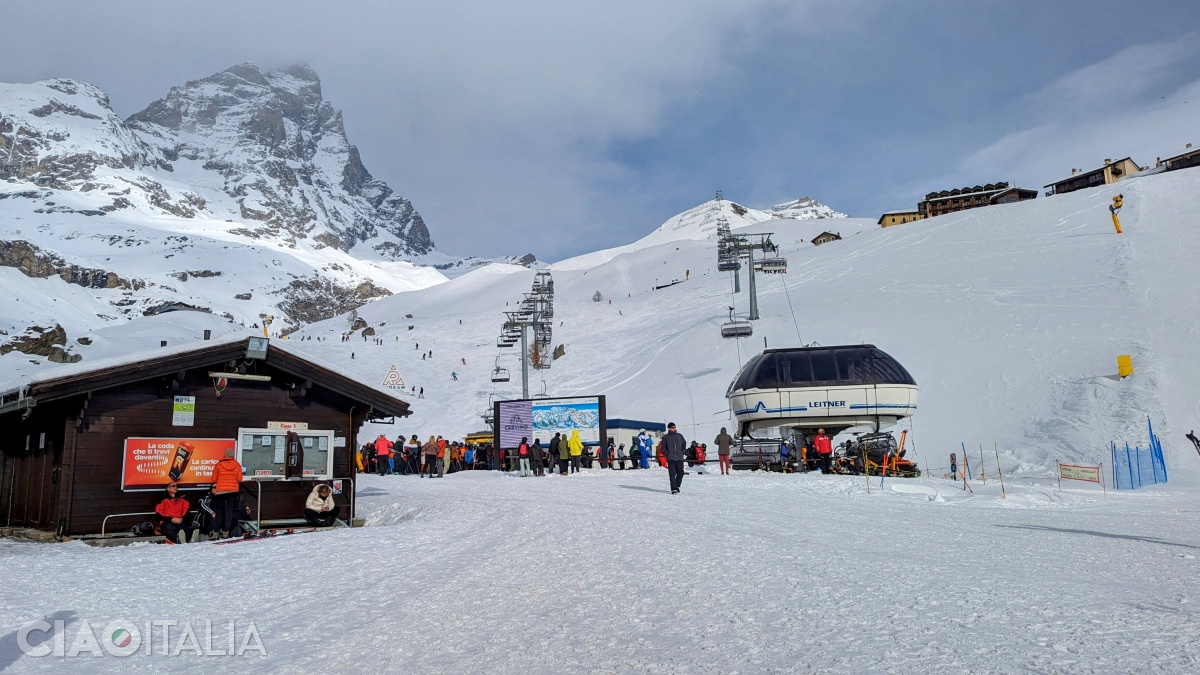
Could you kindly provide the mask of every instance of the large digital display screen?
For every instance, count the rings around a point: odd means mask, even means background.
[[[576,429],[584,445],[598,446],[607,435],[605,420],[606,408],[604,396],[592,396],[545,399],[529,399],[495,402],[495,415],[497,431],[495,442],[499,448],[514,449],[519,445],[522,437],[528,438],[530,443],[539,438],[544,446],[557,433],[569,434]]]

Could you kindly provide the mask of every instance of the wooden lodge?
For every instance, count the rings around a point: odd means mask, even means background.
[[[1037,190],[1012,187],[1006,181],[993,184],[979,185],[928,193],[923,201],[918,204],[917,211],[924,218],[931,218],[939,215],[998,204],[1031,200],[1037,197]]]
[[[242,488],[255,520],[302,519],[305,499],[317,482],[333,485],[341,521],[353,522],[355,467],[353,456],[361,426],[368,420],[408,416],[409,406],[383,390],[359,383],[337,370],[304,356],[302,348],[235,334],[194,347],[137,352],[121,362],[81,363],[60,367],[14,383],[0,384],[0,517],[0,526],[31,528],[68,536],[128,530],[133,523],[148,520],[168,481],[176,480],[194,506],[209,487],[204,481],[225,450],[233,447],[245,470]]]
[[[1115,161],[1105,158],[1103,166],[1089,171],[1072,170],[1071,176],[1044,186],[1047,190],[1048,195],[1064,194],[1078,190],[1110,184],[1143,170],[1130,157]]]
[[[1200,166],[1200,148],[1193,148],[1191,143],[1187,143],[1185,152],[1165,160],[1160,160],[1158,164],[1165,167],[1164,171],[1171,171],[1198,166]]]
[[[826,231],[818,235],[812,239],[812,245],[821,245],[832,241],[841,240],[842,238],[839,233],[833,233]]]

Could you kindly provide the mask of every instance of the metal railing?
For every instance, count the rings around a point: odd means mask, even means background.
[[[356,488],[353,478],[347,477],[336,477],[327,480],[331,482],[337,480],[345,481],[349,483],[349,493],[350,511],[346,519],[347,525],[352,525],[355,512],[355,502]],[[253,480],[257,487],[257,496],[255,526],[257,531],[262,529],[261,507],[262,495],[261,489],[263,481],[258,479]],[[316,480],[320,482],[327,479],[306,479],[309,480]]]
[[[107,515],[102,521],[101,531],[99,536],[102,538],[106,536],[106,529],[107,523],[110,518],[128,517],[135,516],[155,516],[160,515],[154,511],[148,512],[137,512],[113,514]],[[190,514],[196,513],[196,510],[190,510],[185,514],[185,518]]]

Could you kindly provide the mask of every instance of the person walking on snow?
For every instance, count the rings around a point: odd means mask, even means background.
[[[720,471],[722,475],[728,475],[730,468],[730,450],[733,440],[725,427],[721,427],[720,432],[714,440],[714,444],[717,445]]]
[[[830,474],[830,462],[832,450],[831,440],[825,433],[823,428],[820,428],[817,435],[814,440],[814,446],[819,458],[822,474]]]
[[[684,464],[687,454],[687,444],[684,437],[676,431],[676,425],[672,422],[667,425],[667,434],[663,437],[662,446],[666,458],[671,490],[671,494],[679,494],[684,471]]]

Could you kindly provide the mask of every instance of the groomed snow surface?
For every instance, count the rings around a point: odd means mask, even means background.
[[[641,471],[586,470],[576,476],[531,478],[485,471],[450,474],[443,479],[361,475],[358,496],[369,526],[241,543],[96,549],[77,542],[59,545],[0,541],[0,572],[21,584],[7,584],[0,609],[0,667],[11,671],[545,673],[568,672],[756,673],[761,672],[1197,672],[1200,630],[1192,589],[1200,543],[1195,526],[1198,501],[1184,491],[1115,493],[1030,480],[1007,481],[1007,500],[993,477],[970,493],[942,478],[870,480],[817,474],[688,474],[680,496],[668,495],[665,469]],[[158,636],[151,655],[30,658],[17,647],[16,632],[22,623],[48,616],[68,619],[63,637],[69,649],[84,619],[98,631],[111,621],[179,620],[201,633],[206,619],[221,627],[235,620],[237,643],[252,620],[268,656],[202,656],[189,651],[164,657]],[[176,628],[167,649],[185,643]]]

